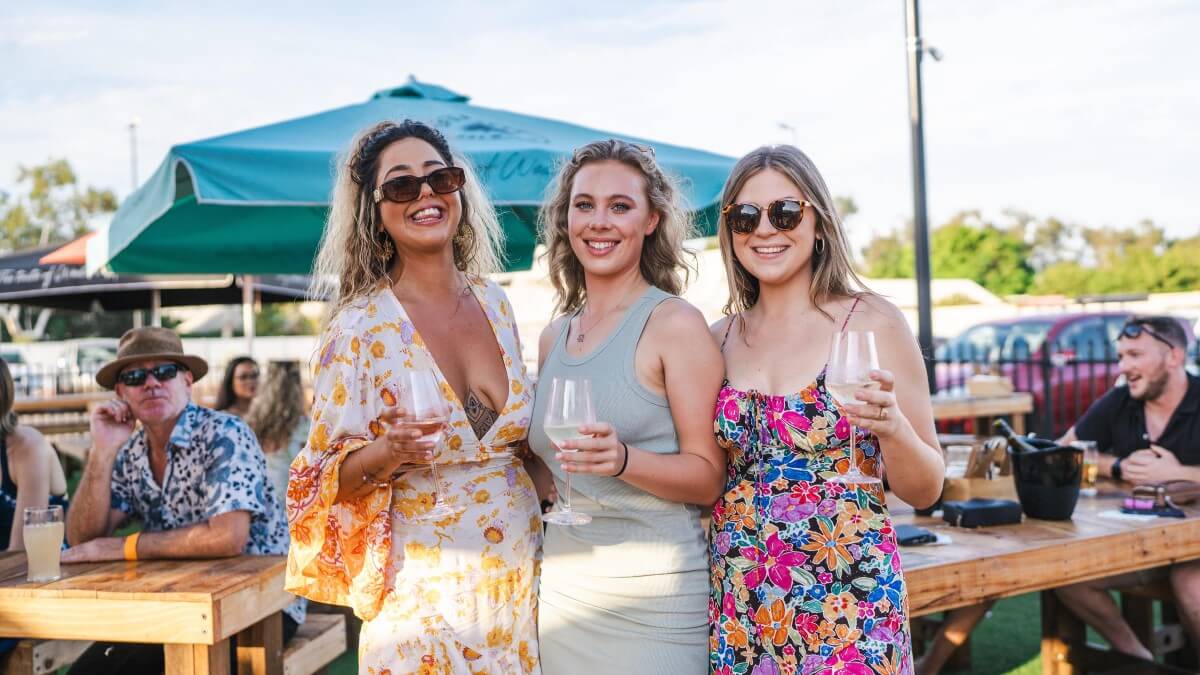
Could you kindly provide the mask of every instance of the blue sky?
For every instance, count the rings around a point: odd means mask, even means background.
[[[737,156],[763,143],[795,141],[814,158],[835,193],[854,197],[862,210],[849,222],[855,243],[904,223],[911,209],[902,0],[791,0],[780,2],[360,2],[337,10],[313,3],[188,3],[39,3],[11,0],[0,5],[0,189],[11,189],[17,165],[68,157],[85,182],[127,194],[130,186],[128,122],[138,117],[140,176],[147,177],[171,145],[353,103],[412,74],[470,95],[474,102]],[[922,21],[926,40],[946,54],[942,63],[926,60],[926,140],[931,221],[938,224],[959,209],[978,208],[993,214],[1010,207],[1093,225],[1129,225],[1148,216],[1178,237],[1200,233],[1194,186],[1200,154],[1200,3],[1176,0],[1084,2],[924,0]]]

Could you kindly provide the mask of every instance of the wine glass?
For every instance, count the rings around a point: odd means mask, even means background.
[[[545,412],[543,426],[545,433],[560,452],[570,454],[578,451],[562,448],[560,444],[566,440],[584,437],[577,428],[581,425],[595,422],[595,415],[592,403],[590,381],[586,379],[556,378],[551,381],[550,400]],[[543,521],[561,525],[580,525],[589,523],[592,519],[590,515],[573,511],[571,507],[571,472],[565,472],[565,492],[559,495],[561,510],[543,514]]]
[[[857,390],[881,388],[880,382],[870,379],[871,371],[880,368],[873,331],[843,331],[834,335],[826,377],[826,387],[837,402],[843,407],[852,403],[864,403],[854,398]],[[834,477],[830,481],[852,484],[868,484],[881,483],[880,479],[861,472],[857,462],[857,440],[855,427],[851,424],[850,445],[850,471]]]
[[[418,369],[404,372],[401,377],[400,402],[412,418],[400,422],[399,427],[418,430],[422,434],[418,441],[434,443],[434,456],[430,463],[435,503],[429,511],[419,515],[418,519],[442,519],[463,509],[449,506],[443,499],[443,491],[437,466],[438,446],[445,435],[450,414],[450,406],[443,396],[435,374],[430,369]]]

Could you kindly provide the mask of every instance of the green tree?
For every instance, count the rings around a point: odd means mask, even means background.
[[[1003,229],[983,220],[979,211],[966,211],[958,214],[949,222],[935,230],[931,239],[931,265],[934,278],[967,278],[973,280],[994,293],[1005,295],[1025,292],[1033,281],[1034,272],[1028,261],[1030,252],[1028,244],[1011,229]]]
[[[909,237],[904,230],[898,229],[876,237],[863,249],[863,271],[866,276],[873,278],[912,278],[915,274],[915,258],[914,247]]]
[[[88,231],[90,222],[97,217],[117,210],[117,200],[112,191],[79,184],[78,178],[66,159],[53,159],[41,165],[19,166],[17,172],[17,184],[26,190],[14,200],[9,194],[0,199],[0,233],[4,238],[0,245],[9,250],[17,250],[66,242]]]

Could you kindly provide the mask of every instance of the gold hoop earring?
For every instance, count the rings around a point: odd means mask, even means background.
[[[814,245],[814,250],[817,255],[823,255],[825,250],[825,243],[823,238],[817,238]]]

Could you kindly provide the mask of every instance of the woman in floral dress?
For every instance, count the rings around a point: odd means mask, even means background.
[[[315,366],[313,420],[307,446],[291,465],[287,505],[292,538],[287,571],[287,589],[310,599],[351,606],[364,621],[359,644],[359,673],[377,674],[539,673],[535,595],[541,528],[533,486],[517,454],[528,432],[531,392],[511,307],[501,288],[478,275],[498,268],[500,225],[476,180],[436,130],[419,122],[380,123],[359,136],[341,169],[317,266],[319,278],[337,280],[332,315],[324,330]],[[396,407],[400,375],[415,368],[433,371],[450,410],[447,433],[438,445],[418,442],[420,432],[398,425],[407,415]],[[422,518],[434,504],[435,489],[456,512],[441,518]],[[428,463],[436,456],[441,480],[435,487]]]
[[[710,666],[714,673],[830,673],[877,675],[913,672],[906,595],[899,552],[880,485],[830,482],[850,468],[850,424],[860,430],[854,453],[863,472],[880,474],[886,463],[890,486],[900,498],[918,508],[936,501],[943,474],[920,351],[902,315],[891,303],[865,291],[850,265],[847,242],[827,186],[810,159],[792,146],[761,147],[739,161],[725,187],[719,237],[730,285],[728,316],[712,327],[726,360],[727,378],[716,406],[715,432],[731,458],[726,491],[714,508],[711,533]],[[874,330],[883,368],[871,375],[882,387],[855,396],[864,404],[839,407],[825,388],[824,372],[832,336],[839,330]]]

